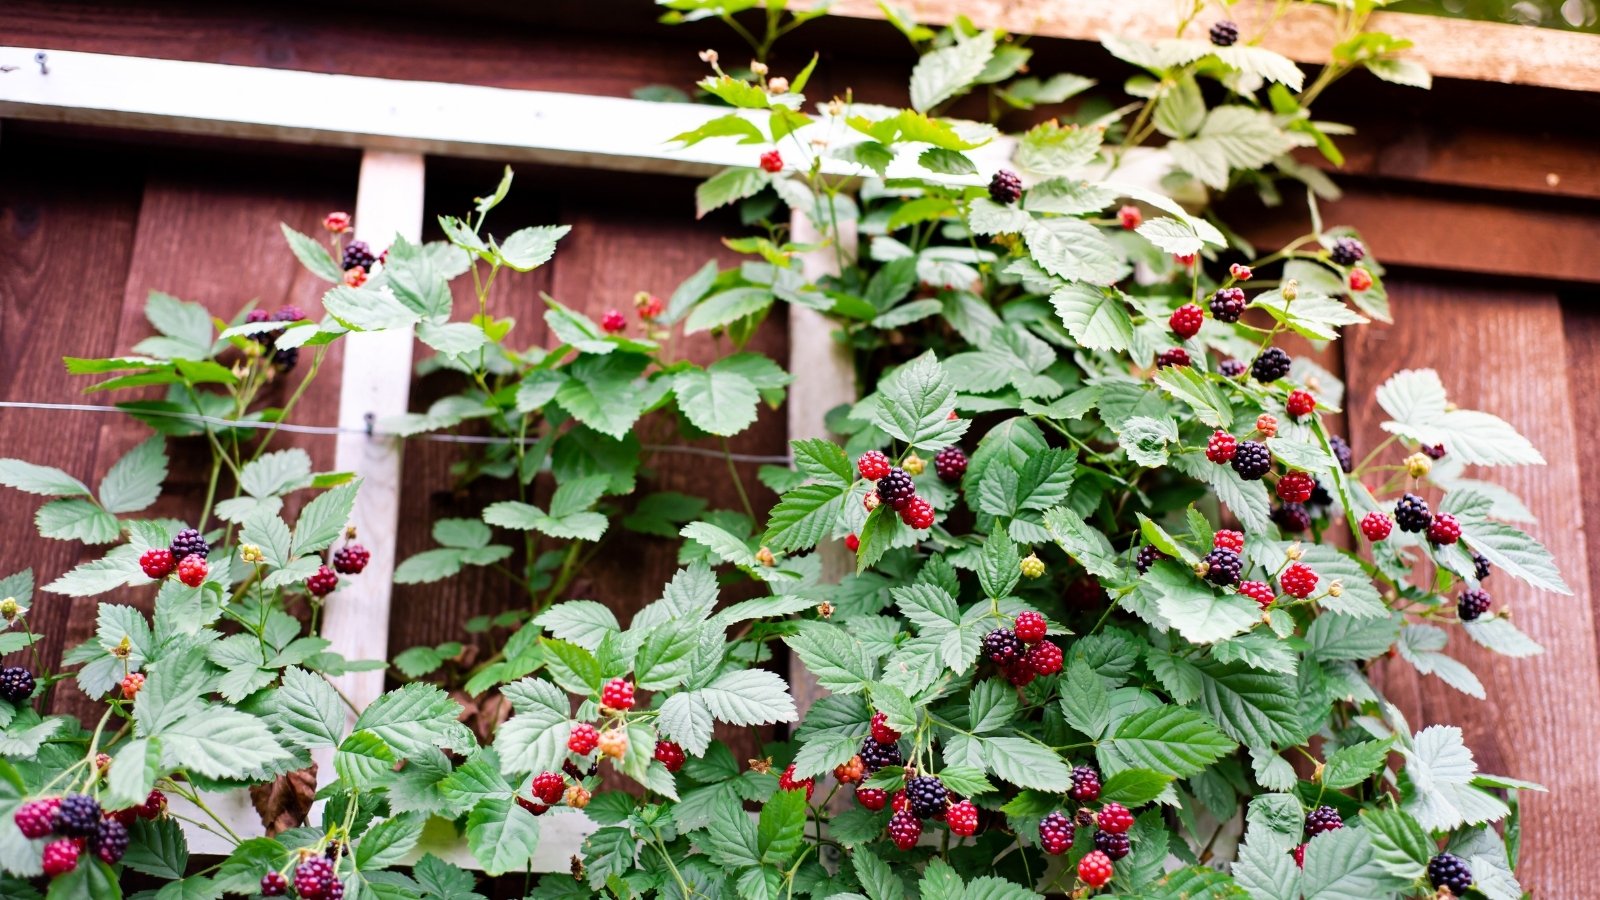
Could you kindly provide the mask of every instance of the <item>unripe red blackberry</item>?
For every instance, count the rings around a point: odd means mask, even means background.
[[[121,694],[125,700],[134,700],[144,685],[145,677],[142,673],[129,673],[120,683]]]
[[[1310,499],[1315,483],[1313,477],[1308,473],[1296,470],[1285,473],[1279,480],[1276,486],[1276,493],[1279,498],[1287,502],[1296,503],[1303,503]]]
[[[1118,834],[1125,833],[1130,829],[1134,822],[1134,817],[1130,810],[1122,804],[1114,802],[1107,802],[1096,815],[1096,821],[1100,830]]]
[[[1075,827],[1071,821],[1058,810],[1045,816],[1039,824],[1040,847],[1049,855],[1061,855],[1072,847],[1075,835]]]
[[[1234,436],[1222,430],[1216,430],[1208,441],[1205,453],[1207,459],[1214,463],[1223,464],[1232,460],[1237,450],[1238,442]]]
[[[1279,347],[1269,347],[1258,355],[1251,365],[1251,376],[1263,383],[1269,383],[1279,380],[1289,373],[1292,361],[1289,355]]]
[[[31,697],[36,687],[36,682],[32,673],[24,667],[11,666],[0,669],[0,697],[14,705],[21,705]]]
[[[1131,850],[1130,840],[1126,834],[1117,834],[1098,830],[1093,836],[1093,844],[1095,849],[1103,853],[1113,861],[1122,859],[1128,855]]]
[[[1275,416],[1264,413],[1257,416],[1256,423],[1256,430],[1265,438],[1271,438],[1276,436],[1278,429],[1278,421]]]
[[[1307,814],[1305,821],[1305,832],[1308,838],[1313,837],[1321,833],[1339,829],[1343,827],[1342,817],[1334,807],[1324,805],[1316,808]]]
[[[882,502],[889,504],[891,508],[899,511],[916,496],[916,488],[911,476],[902,469],[895,467],[877,481],[877,494]]]
[[[855,553],[859,550],[860,542],[859,536],[853,533],[846,536],[844,543],[847,548],[851,553]]]
[[[1431,459],[1436,460],[1442,459],[1448,454],[1443,444],[1423,445],[1419,450]]]
[[[62,798],[56,809],[53,823],[55,832],[67,837],[87,838],[94,833],[102,813],[99,803],[92,797],[82,794],[70,794]]]
[[[1137,571],[1141,574],[1146,573],[1156,562],[1171,558],[1153,545],[1146,545],[1141,547],[1136,555],[1135,562]]]
[[[1279,577],[1279,585],[1283,592],[1299,599],[1303,599],[1309,596],[1314,590],[1320,577],[1308,566],[1302,563],[1296,562],[1289,565]]]
[[[861,477],[875,482],[890,473],[893,465],[887,455],[877,450],[865,451],[857,460],[857,469]]]
[[[1339,464],[1342,471],[1348,474],[1353,471],[1353,454],[1348,442],[1340,435],[1331,435],[1328,439],[1334,455]]]
[[[903,851],[907,851],[914,847],[920,839],[922,831],[921,821],[908,811],[896,812],[891,818],[888,827],[888,833],[896,847]]]
[[[348,544],[336,552],[333,557],[333,566],[337,573],[351,575],[360,574],[370,561],[370,552],[360,544]]]
[[[1475,881],[1467,863],[1463,860],[1449,853],[1439,853],[1430,860],[1427,866],[1427,872],[1430,884],[1437,890],[1445,890],[1457,897],[1464,896]]]
[[[952,446],[939,451],[934,458],[935,471],[941,479],[950,482],[958,481],[967,470],[969,463],[968,457],[959,446]]]
[[[191,555],[183,558],[176,567],[179,580],[184,584],[190,587],[198,587],[203,584],[208,574],[209,569],[205,559],[197,555]]]
[[[1011,663],[1023,657],[1024,650],[1023,645],[1013,630],[1006,628],[999,628],[991,631],[983,637],[982,645],[984,654],[993,661],[1002,665]]]
[[[23,836],[29,839],[35,839],[47,836],[53,832],[55,815],[60,803],[59,798],[46,798],[27,802],[18,807],[12,818]]]
[[[979,812],[975,805],[968,800],[962,800],[949,807],[945,816],[945,822],[951,833],[961,837],[972,836],[978,830],[979,818]]]
[[[601,705],[607,708],[624,711],[632,709],[635,703],[634,684],[622,678],[615,678],[606,683],[602,691]]]
[[[1217,291],[1213,296],[1209,305],[1213,316],[1217,321],[1225,323],[1237,323],[1248,305],[1247,297],[1242,289],[1235,287],[1229,287]]]
[[[1182,305],[1169,316],[1169,326],[1174,333],[1184,340],[1194,337],[1200,330],[1204,321],[1204,311],[1198,306],[1191,303]]]
[[[1014,634],[1025,643],[1034,643],[1044,638],[1047,632],[1047,623],[1044,617],[1036,612],[1029,610],[1017,614],[1014,623]]]
[[[348,270],[359,266],[366,270],[370,271],[378,260],[366,242],[357,240],[351,242],[345,246],[342,258],[342,269]]]
[[[176,559],[181,560],[188,556],[194,555],[204,559],[208,557],[211,548],[209,544],[197,529],[187,528],[178,532],[171,542],[170,549],[171,555]]]
[[[609,309],[603,315],[600,322],[601,329],[608,334],[614,334],[624,331],[627,326],[627,319],[621,311],[614,309]]]
[[[1003,205],[1009,205],[1018,201],[1021,196],[1022,184],[1018,174],[1001,168],[993,177],[989,186],[989,195],[994,202]]]
[[[1272,510],[1269,516],[1284,534],[1299,534],[1309,529],[1311,522],[1311,517],[1305,505],[1298,503],[1285,503]]]
[[[874,812],[882,810],[888,801],[888,796],[886,791],[874,788],[857,787],[855,791],[856,800],[862,807]]]
[[[1471,551],[1471,555],[1474,563],[1474,573],[1477,580],[1481,581],[1487,578],[1491,571],[1491,566],[1488,560],[1476,551]]]
[[[320,598],[332,593],[337,587],[339,578],[328,566],[324,565],[318,567],[317,571],[307,578],[305,583],[308,591],[313,595]]]
[[[1143,222],[1142,211],[1135,205],[1124,205],[1119,208],[1117,215],[1119,224],[1123,229],[1131,231],[1137,229]]]
[[[760,155],[759,162],[761,168],[768,173],[777,173],[782,171],[784,167],[784,163],[780,151],[775,149],[764,152]]]
[[[128,848],[130,837],[127,827],[121,822],[113,818],[102,818],[98,824],[94,833],[89,839],[88,848],[95,856],[108,865],[113,865],[120,861]]]
[[[54,878],[70,872],[76,868],[81,851],[77,841],[70,839],[60,839],[47,844],[43,850],[42,859],[43,870],[46,876]]]
[[[1213,537],[1213,547],[1230,550],[1236,553],[1242,553],[1244,548],[1245,536],[1241,531],[1223,529],[1216,532]]]
[[[1366,255],[1366,249],[1360,240],[1348,237],[1342,237],[1335,240],[1330,250],[1330,260],[1339,266],[1351,266],[1363,259]]]
[[[1461,621],[1472,621],[1477,619],[1491,608],[1492,602],[1490,595],[1480,589],[1469,589],[1460,595],[1457,606],[1458,616]]]
[[[1264,442],[1246,440],[1239,442],[1231,463],[1232,467],[1241,479],[1248,481],[1260,480],[1271,469],[1272,459],[1270,450]]]
[[[1235,584],[1239,581],[1243,565],[1240,555],[1234,551],[1223,548],[1214,548],[1203,559],[1207,568],[1205,576],[1206,580],[1214,584],[1225,587]]]
[[[662,763],[669,772],[676,772],[686,763],[686,755],[680,745],[672,741],[658,740],[654,752],[654,758]]]
[[[1077,869],[1079,877],[1083,882],[1091,888],[1100,888],[1110,881],[1114,873],[1113,864],[1107,854],[1099,850],[1095,850],[1085,855],[1079,862]]]
[[[920,819],[929,819],[944,812],[948,803],[948,791],[937,777],[925,775],[918,775],[907,780],[905,790],[911,812]]]
[[[580,755],[587,755],[593,752],[598,745],[599,734],[595,726],[589,723],[575,723],[571,729],[567,744],[569,750]]]
[[[1193,267],[1197,261],[1198,255],[1194,253],[1186,254],[1173,254],[1174,261],[1180,266],[1187,268]]]
[[[1260,607],[1264,609],[1271,605],[1276,597],[1275,593],[1269,585],[1263,582],[1251,580],[1240,583],[1237,589],[1243,595],[1255,601]]]
[[[1245,373],[1247,369],[1246,365],[1240,360],[1230,358],[1219,361],[1218,370],[1220,374],[1227,378],[1237,378]]]
[[[1426,532],[1427,539],[1437,545],[1448,545],[1456,543],[1461,537],[1462,531],[1458,521],[1452,514],[1442,512],[1435,515]]]
[[[1426,502],[1417,495],[1406,493],[1396,504],[1394,512],[1394,520],[1403,531],[1412,532],[1422,532],[1428,529],[1433,519]]]
[[[1238,26],[1230,20],[1222,20],[1217,22],[1210,28],[1209,37],[1212,44],[1221,47],[1232,46],[1237,40],[1239,35]]]
[[[795,779],[795,765],[791,762],[780,775],[778,785],[779,789],[787,791],[796,790],[804,790],[808,802],[812,797],[815,783],[813,778]]]
[[[1002,673],[1013,686],[1024,687],[1034,681],[1038,674],[1029,663],[1026,655],[1008,663],[999,664]]]
[[[167,799],[162,791],[153,789],[148,795],[144,803],[139,809],[139,817],[146,820],[154,820],[163,816],[167,809]]]
[[[834,774],[837,781],[841,784],[856,784],[862,782],[865,776],[865,765],[859,754],[851,756],[851,759],[835,767]]]
[[[305,860],[296,867],[294,880],[296,892],[302,900],[327,900],[328,889],[335,881],[335,877],[332,862],[320,855]]]
[[[897,743],[888,742],[880,742],[869,736],[864,741],[860,749],[859,754],[868,773],[873,773],[884,767],[902,765],[904,761]]]
[[[1288,413],[1293,417],[1297,419],[1303,418],[1309,415],[1315,410],[1316,402],[1315,397],[1309,392],[1302,390],[1293,390],[1287,397],[1286,406]]]
[[[1348,283],[1350,290],[1356,293],[1364,292],[1372,287],[1373,281],[1371,273],[1365,268],[1358,267],[1352,269],[1348,278]]]
[[[1253,276],[1253,271],[1252,267],[1239,263],[1232,263],[1229,268],[1230,275],[1237,280],[1242,282],[1250,280]]]
[[[882,712],[875,712],[870,721],[870,731],[873,739],[883,744],[892,744],[898,741],[902,736],[900,732],[890,727],[887,723],[887,714]]]
[[[176,559],[170,550],[165,548],[153,548],[146,551],[140,558],[139,563],[142,570],[147,577],[154,579],[164,578],[171,574],[176,565]]]
[[[1392,533],[1393,523],[1387,514],[1377,511],[1371,511],[1360,520],[1360,528],[1364,536],[1370,541],[1377,542],[1385,539]]]
[[[1071,774],[1072,785],[1069,791],[1069,797],[1079,802],[1090,802],[1099,798],[1102,789],[1102,785],[1098,771],[1091,766],[1082,765],[1074,767]]]
[[[323,227],[331,233],[340,234],[348,232],[352,225],[352,217],[350,213],[342,211],[330,211],[324,216]]]
[[[920,496],[914,496],[899,509],[902,521],[908,526],[914,529],[924,529],[931,528],[935,522],[935,512],[930,504]]]
[[[289,884],[282,874],[274,871],[263,875],[260,881],[260,891],[264,896],[273,897],[284,895]]]
[[[1155,365],[1158,369],[1169,367],[1187,367],[1191,365],[1191,359],[1187,351],[1182,347],[1168,349],[1161,352],[1155,357]]]
[[[1064,657],[1061,648],[1051,641],[1040,641],[1028,651],[1025,658],[1028,665],[1037,674],[1046,676],[1055,674],[1061,671]]]
[[[531,790],[533,794],[546,804],[553,804],[559,801],[566,788],[566,781],[560,774],[549,771],[544,771],[534,777],[531,783]]]

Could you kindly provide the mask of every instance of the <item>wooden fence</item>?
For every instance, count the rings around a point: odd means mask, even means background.
[[[1389,270],[1397,324],[1361,328],[1321,357],[1348,380],[1347,427],[1358,454],[1380,440],[1371,390],[1398,368],[1434,366],[1454,395],[1508,419],[1538,444],[1551,466],[1509,473],[1509,482],[1541,520],[1533,530],[1558,556],[1575,598],[1539,595],[1497,578],[1489,586],[1548,653],[1525,661],[1498,657],[1460,641],[1452,649],[1484,679],[1489,700],[1477,701],[1395,666],[1381,680],[1413,724],[1460,723],[1484,770],[1545,782],[1551,793],[1524,796],[1522,882],[1538,895],[1574,896],[1588,871],[1585,820],[1600,796],[1600,768],[1589,746],[1600,732],[1600,655],[1590,585],[1600,574],[1582,525],[1600,516],[1600,445],[1589,436],[1600,413],[1600,224],[1600,155],[1593,152],[1600,100],[1595,40],[1519,31],[1503,49],[1492,44],[1507,32],[1426,21],[1432,50],[1450,77],[1425,96],[1367,81],[1326,98],[1319,115],[1356,124],[1341,200],[1323,209],[1329,221],[1358,227]],[[313,233],[324,211],[356,206],[360,152],[5,120],[0,150],[0,401],[81,402],[80,385],[62,375],[60,357],[122,354],[148,333],[141,312],[148,290],[164,290],[228,316],[249,299],[319,311],[321,284],[299,270],[277,232],[277,221]],[[0,44],[613,96],[650,83],[686,84],[702,70],[692,50],[711,44],[736,57],[734,44],[712,26],[663,30],[647,4],[623,5],[600,27],[573,4],[494,5],[470,20],[427,3],[310,5],[286,17],[280,8],[162,0],[137,5],[12,0],[0,25]],[[494,215],[509,225],[561,222],[575,227],[550,266],[495,286],[498,311],[518,318],[518,343],[544,344],[541,290],[589,314],[626,305],[639,289],[665,294],[709,257],[732,261],[718,237],[738,229],[729,218],[694,222],[690,179],[521,166],[512,200]],[[4,455],[53,463],[85,479],[98,478],[145,430],[118,417],[0,407]],[[474,569],[440,585],[394,588],[389,650],[462,638],[461,622],[518,604],[490,574]],[[884,24],[822,22],[794,46],[824,46],[814,96],[852,88],[860,99],[899,101],[908,58],[869,62],[897,40]],[[449,489],[456,444],[408,442],[399,467],[397,558],[429,547],[428,522],[480,510],[488,495]],[[1035,17],[1037,71],[1075,70],[1114,83],[1126,73],[1085,40],[1111,20],[1094,17],[1118,4],[1060,1]],[[669,543],[635,535],[608,551],[627,564],[600,566],[571,593],[605,600],[623,618],[656,596],[675,564]],[[30,565],[46,581],[81,561],[76,545],[37,539],[27,505],[13,501],[0,524],[6,566]],[[648,488],[702,494],[718,509],[738,506],[722,466],[661,452],[648,459]],[[427,159],[423,210],[454,213],[495,180],[496,164]],[[42,596],[34,609],[51,659],[92,633],[94,601]],[[766,409],[757,425],[732,443],[739,453],[778,456],[807,423]],[[1264,245],[1288,236],[1301,211],[1250,208],[1230,209],[1230,222]],[[329,426],[339,419],[339,349],[294,421]],[[203,476],[175,443],[173,486],[155,512],[178,515],[204,490]],[[788,360],[791,335],[781,311],[763,328],[755,349]],[[973,3],[978,22],[1030,30],[1007,3]],[[332,437],[285,436],[326,469],[337,459]],[[412,382],[412,409],[423,409],[446,385],[429,377]],[[740,466],[758,510],[771,506],[749,462]],[[83,706],[67,686],[53,700],[60,710]],[[691,357],[710,358],[708,337],[689,341]],[[844,2],[843,12],[868,17],[871,4]],[[1516,54],[1548,61],[1507,70]],[[1461,43],[1479,50],[1479,65],[1466,63]],[[950,4],[921,3],[935,20]]]

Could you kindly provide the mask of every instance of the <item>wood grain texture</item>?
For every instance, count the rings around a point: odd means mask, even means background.
[[[1542,523],[1531,530],[1555,553],[1575,597],[1539,593],[1499,572],[1485,584],[1500,607],[1513,609],[1516,624],[1547,648],[1543,656],[1518,660],[1491,654],[1453,628],[1448,652],[1481,676],[1488,692],[1487,702],[1466,697],[1431,676],[1418,677],[1404,662],[1392,659],[1377,666],[1379,688],[1400,706],[1415,730],[1434,723],[1460,724],[1482,770],[1534,780],[1549,786],[1549,794],[1526,793],[1521,796],[1523,847],[1519,877],[1536,896],[1574,896],[1589,866],[1584,860],[1584,835],[1567,824],[1584,817],[1600,794],[1600,767],[1571,749],[1575,736],[1600,734],[1600,677],[1590,573],[1579,561],[1587,559],[1578,440],[1572,426],[1592,396],[1577,400],[1566,379],[1569,348],[1562,334],[1562,310],[1554,295],[1408,281],[1390,283],[1398,324],[1358,328],[1347,339],[1346,364],[1350,377],[1349,411],[1357,457],[1381,440],[1382,412],[1372,399],[1374,389],[1399,368],[1434,367],[1457,403],[1501,415],[1529,437],[1551,463],[1548,467],[1486,470],[1481,474],[1519,493]]]
[[[1363,114],[1356,134],[1338,137],[1337,144],[1345,156],[1345,166],[1334,169],[1315,150],[1296,153],[1302,160],[1328,169],[1338,181],[1354,176],[1475,189],[1488,189],[1557,197],[1600,199],[1600,161],[1592,151],[1594,138],[1553,131],[1531,133],[1457,125],[1418,126],[1416,121],[1373,119]]]
[[[1377,13],[1371,20],[1369,29],[1404,36],[1416,44],[1404,55],[1422,65],[1437,77],[1552,87],[1568,90],[1600,90],[1600,36],[1402,13]],[[981,28],[1000,28],[1014,33],[1081,40],[1097,40],[1103,33],[1150,40],[1170,37],[1177,22],[1177,6],[1167,0],[1041,0],[1027,4],[1004,0],[910,0],[902,5],[918,23],[945,25],[964,15]],[[1275,24],[1264,45],[1302,63],[1324,63],[1335,32],[1333,10],[1323,6],[1297,5]],[[1273,4],[1259,0],[1243,0],[1229,12],[1249,36],[1267,19]],[[830,14],[870,19],[885,18],[876,0],[840,0],[830,8]],[[1198,38],[1208,19],[1202,18],[1188,36]]]
[[[143,170],[138,165],[108,166],[95,156],[31,142],[10,133],[0,143],[0,231],[6,248],[0,254],[0,351],[7,363],[0,367],[0,398],[8,401],[82,403],[81,383],[64,375],[60,358],[66,355],[107,356],[118,351],[118,327],[143,187]],[[60,467],[93,486],[101,421],[97,417],[42,410],[0,409],[0,434],[4,434],[4,456]],[[79,544],[39,538],[31,515],[44,499],[3,489],[7,515],[0,517],[0,546],[5,547],[4,574],[31,566],[37,586],[50,582],[86,558]],[[51,665],[71,642],[67,625],[74,605],[65,597],[35,592],[31,627],[44,634],[40,652]],[[26,652],[7,660],[22,665]]]

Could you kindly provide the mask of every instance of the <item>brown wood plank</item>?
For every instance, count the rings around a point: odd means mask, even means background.
[[[117,350],[117,326],[133,244],[143,182],[142,166],[132,161],[114,163],[95,156],[23,140],[9,134],[0,147],[0,234],[4,234],[5,252],[0,253],[0,355],[8,361],[0,370],[0,399],[28,402],[83,403],[82,382],[63,375],[62,356],[108,356]],[[93,414],[21,409],[0,409],[0,433],[6,437],[3,455],[62,468],[93,487],[100,417]],[[37,534],[32,513],[44,500],[5,489],[6,516],[0,518],[0,546],[5,547],[4,574],[32,566],[37,586],[48,583],[86,558],[77,543],[42,539]],[[72,605],[65,597],[35,592],[31,625],[44,636],[39,649],[50,669],[83,630],[67,628]],[[24,665],[25,651],[7,661]]]
[[[1593,138],[1554,132],[1531,133],[1485,128],[1442,125],[1419,127],[1415,120],[1367,121],[1361,117],[1357,133],[1335,139],[1346,158],[1343,168],[1333,168],[1314,150],[1298,152],[1300,159],[1329,169],[1338,181],[1343,176],[1360,176],[1470,188],[1600,200],[1600,161],[1593,152]]]
[[[1482,770],[1538,781],[1551,788],[1548,794],[1525,793],[1522,798],[1522,884],[1535,894],[1567,895],[1587,870],[1582,851],[1583,837],[1566,824],[1584,815],[1600,791],[1600,770],[1588,762],[1574,764],[1574,739],[1600,733],[1600,666],[1596,650],[1595,612],[1590,603],[1590,572],[1577,561],[1588,559],[1580,494],[1579,449],[1573,427],[1582,406],[1560,374],[1569,371],[1560,304],[1551,294],[1491,290],[1466,286],[1395,281],[1389,284],[1398,324],[1357,329],[1347,340],[1346,359],[1352,393],[1348,406],[1358,456],[1381,440],[1382,412],[1372,399],[1374,388],[1399,368],[1436,367],[1455,401],[1501,415],[1527,435],[1551,463],[1548,467],[1486,471],[1482,473],[1518,493],[1542,522],[1532,530],[1556,554],[1575,597],[1539,593],[1498,572],[1485,583],[1499,607],[1511,607],[1518,625],[1546,647],[1544,656],[1518,660],[1491,654],[1453,628],[1448,652],[1481,676],[1488,692],[1487,702],[1464,696],[1433,677],[1418,677],[1399,659],[1378,664],[1379,686],[1405,712],[1414,730],[1433,723],[1460,724]]]

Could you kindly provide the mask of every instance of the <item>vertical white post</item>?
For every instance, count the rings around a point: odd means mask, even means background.
[[[386,659],[399,506],[401,448],[399,439],[371,437],[361,433],[343,433],[337,439],[336,470],[354,472],[362,481],[351,520],[372,557],[361,577],[348,579],[324,609],[322,635],[333,643],[331,649],[351,659]],[[365,430],[371,421],[407,412],[414,338],[410,328],[371,333],[353,333],[345,337],[338,424],[344,429]],[[422,228],[425,164],[421,154],[368,150],[363,154],[355,213],[356,236],[381,253],[398,235],[419,242]],[[332,680],[359,710],[382,694],[385,672],[379,670],[346,674]]]

